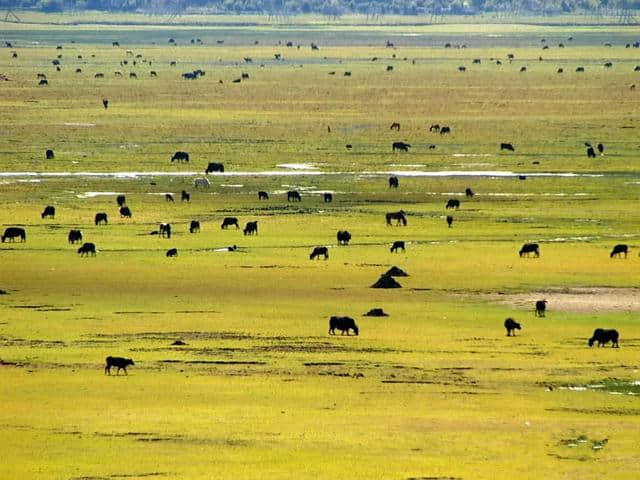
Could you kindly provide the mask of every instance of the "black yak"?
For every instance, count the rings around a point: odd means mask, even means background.
[[[221,225],[221,229],[226,229],[231,225],[235,225],[236,229],[239,229],[239,226],[238,219],[234,217],[225,217]]]
[[[535,316],[540,317],[545,317],[546,307],[547,301],[545,300],[537,300],[535,306]]]
[[[507,331],[507,336],[515,336],[515,330],[521,330],[521,325],[511,318],[507,318],[504,323],[504,325]]]
[[[349,330],[353,330],[355,336],[359,335],[359,330],[356,324],[354,319],[350,317],[346,317],[331,316],[329,323],[329,335],[335,335],[335,331],[336,329],[341,331],[343,336],[345,334],[349,335]]]
[[[200,222],[196,220],[192,220],[190,223],[189,232],[191,233],[195,233],[200,231]]]
[[[43,219],[48,218],[54,218],[55,216],[55,207],[51,206],[46,206],[44,210],[41,214],[41,218]]]
[[[393,142],[392,145],[392,151],[400,150],[403,151],[408,152],[411,145],[407,143],[403,142]]]
[[[599,328],[594,330],[592,337],[589,339],[588,344],[591,348],[595,342],[598,342],[598,347],[601,347],[607,344],[608,342],[612,342],[612,347],[619,348],[619,334],[617,330],[613,329],[605,329]]]
[[[325,257],[324,258],[326,261],[329,257],[328,248],[326,247],[315,247],[310,255],[310,260],[313,260],[321,256],[321,255]]]
[[[82,241],[83,238],[81,230],[75,230],[73,229],[69,231],[68,236],[68,242],[72,244]]]
[[[115,357],[107,356],[105,362],[105,374],[110,375],[111,371],[111,367],[117,367],[117,371],[116,375],[118,375],[120,370],[124,370],[125,374],[127,374],[127,366],[132,365],[130,366],[135,366],[134,360],[120,357]]]
[[[249,235],[258,234],[258,221],[250,221],[252,222],[247,222],[247,223],[243,231],[244,235]]]
[[[20,237],[22,243],[26,241],[26,233],[24,229],[19,227],[9,227],[5,229],[4,233],[1,238],[2,243],[4,243],[6,239],[9,239],[12,243],[16,237]]]
[[[399,185],[399,181],[397,177],[393,176],[391,177],[389,177],[389,188],[398,188]]]
[[[457,199],[449,199],[447,202],[445,209],[453,208],[458,209],[460,206],[460,201]]]
[[[107,213],[101,212],[100,213],[96,213],[94,220],[95,225],[100,225],[98,224],[104,223],[105,225],[108,224],[108,220]]]
[[[539,247],[540,246],[536,243],[525,243],[521,248],[519,252],[520,257],[529,256],[530,253],[534,253],[535,258],[540,256]]]
[[[287,200],[290,201],[301,201],[301,197],[299,192],[295,191],[288,191],[287,194]]]
[[[619,257],[622,253],[623,254],[626,259],[628,252],[628,245],[624,244],[618,244],[613,247],[613,249],[610,254],[610,258],[614,258],[612,257],[617,256]]]
[[[96,247],[94,243],[91,243],[87,242],[89,243],[84,243],[79,249],[78,247],[77,253],[81,256],[88,256],[90,253],[92,257],[96,255]]]
[[[351,236],[350,232],[341,230],[337,232],[337,240],[339,245],[348,245],[348,244],[352,237]]]

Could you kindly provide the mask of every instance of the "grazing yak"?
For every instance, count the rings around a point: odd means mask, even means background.
[[[400,129],[400,124],[397,122],[393,122],[390,127],[390,130],[394,130],[399,131]]]
[[[105,225],[108,224],[108,220],[107,213],[101,212],[100,213],[96,213],[94,220],[95,225],[100,225],[98,224],[104,223]]]
[[[628,252],[628,245],[624,244],[618,244],[613,247],[613,249],[610,254],[610,258],[614,258],[612,257],[617,256],[620,257],[622,253],[626,259]]]
[[[288,191],[287,194],[287,199],[289,202],[294,201],[301,201],[301,197],[299,192],[295,191]]]
[[[130,218],[132,217],[132,213],[129,207],[125,206],[119,209],[120,216],[123,217]]]
[[[597,148],[597,149],[600,154],[600,155],[604,155],[604,145],[602,143],[598,143]]]
[[[326,247],[315,247],[310,255],[310,260],[313,260],[317,258],[322,255],[326,261],[329,257],[328,248]]]
[[[399,184],[399,180],[397,177],[393,176],[388,178],[390,179],[388,180],[389,184],[389,188],[398,188]]]
[[[83,244],[79,249],[78,247],[77,253],[81,256],[88,256],[90,253],[92,257],[96,255],[96,247],[94,243],[93,243],[88,242]]]
[[[196,220],[192,220],[190,223],[189,232],[192,233],[200,232],[200,222]]]
[[[440,133],[441,135],[450,134],[451,132],[451,130],[449,126],[444,126],[440,128]]]
[[[51,206],[46,206],[44,210],[41,214],[41,218],[43,219],[48,218],[54,218],[55,216],[55,207]]]
[[[55,157],[54,151],[51,149],[47,149],[45,153],[45,155],[47,160],[54,159]]]
[[[108,99],[104,99],[102,100],[103,106],[106,110],[108,107],[109,101]]]
[[[356,324],[354,319],[350,317],[346,317],[331,316],[329,323],[329,335],[335,335],[335,331],[336,329],[341,331],[343,336],[345,334],[349,335],[349,330],[353,330],[355,336],[359,336],[359,330]]]
[[[239,229],[239,226],[238,219],[234,217],[225,217],[221,225],[221,229],[226,229],[231,225],[235,225],[236,229]]]
[[[500,150],[506,150],[514,152],[515,150],[512,144],[510,143],[501,143],[500,146]]]
[[[19,227],[9,227],[5,229],[4,233],[1,238],[3,244],[7,238],[13,243],[18,236],[21,240],[21,242],[26,242],[26,233],[24,229]]]
[[[429,129],[430,132],[437,133],[440,131],[440,125],[438,124],[432,124]]]
[[[208,179],[206,178],[197,178],[194,180],[194,184],[195,188],[203,187],[204,188],[208,188],[210,187],[210,183]]]
[[[408,152],[411,145],[407,143],[403,142],[393,142],[392,145],[392,151],[394,152],[397,150]]]
[[[189,162],[189,155],[187,152],[181,151],[176,151],[171,158],[171,162],[177,161],[188,162]]]
[[[263,191],[259,191],[258,194],[258,199],[261,200],[269,200],[269,196],[267,192]]]
[[[537,300],[535,306],[535,316],[540,317],[545,317],[546,308],[546,304],[549,303],[545,300]]]
[[[449,228],[451,227],[454,220],[455,219],[451,216],[446,216],[446,222]]]
[[[172,194],[168,193],[165,193],[165,201],[168,202],[174,202],[174,198],[173,198]]]
[[[159,233],[161,237],[171,238],[171,233],[172,229],[171,224],[167,223],[161,223],[159,227]]]
[[[120,357],[114,357],[108,356],[105,360],[105,366],[104,370],[106,374],[111,375],[111,367],[117,367],[116,376],[122,369],[127,375],[127,366],[132,365],[130,366],[135,366],[134,360]]]
[[[181,196],[181,201],[184,202],[184,201],[189,202],[190,200],[190,195],[187,191],[183,190],[182,189]]]
[[[619,348],[619,334],[617,330],[613,329],[606,329],[598,328],[594,330],[592,337],[588,341],[589,348],[592,347],[595,342],[598,342],[598,347],[604,347],[608,342],[612,342],[612,348]]]
[[[81,230],[75,230],[73,229],[69,231],[68,236],[68,242],[72,244],[82,241],[83,238]]]
[[[117,205],[120,207],[122,207],[126,205],[126,199],[125,195],[118,195],[116,199]]]
[[[588,146],[587,149],[587,154],[588,158],[596,158],[596,154],[594,149],[592,146]]]
[[[405,213],[401,210],[402,211],[387,213],[386,216],[386,222],[387,226],[391,226],[392,225],[391,221],[396,219],[396,225],[400,225],[401,222],[403,226],[407,226],[407,221]]]
[[[507,336],[515,336],[515,330],[521,330],[521,325],[511,318],[507,318],[504,323],[504,326],[507,331]]]
[[[460,207],[460,201],[457,199],[449,199],[446,204],[446,209],[454,208],[457,209]]]
[[[40,86],[48,86],[48,80],[46,79],[41,79],[38,84]]]
[[[391,253],[396,253],[401,249],[404,253],[405,251],[405,242],[403,241],[394,241],[394,242],[391,247],[390,250]]]
[[[250,221],[252,222],[247,222],[245,227],[243,231],[244,236],[249,235],[258,234],[258,221]]]
[[[525,243],[521,248],[519,252],[519,255],[521,258],[525,256],[529,256],[530,253],[533,253],[535,257],[539,257],[540,256],[539,245],[536,243]]]
[[[332,193],[324,193],[323,196],[324,202],[327,203],[331,203],[333,199]]]
[[[205,170],[205,174],[216,172],[224,173],[225,169],[223,164],[221,163],[210,162]]]
[[[474,195],[474,193],[471,188],[466,188],[465,193],[466,197],[473,197]]]
[[[337,240],[339,245],[348,245],[352,237],[351,236],[350,232],[341,230],[337,232]]]
[[[167,250],[166,255],[166,257],[176,257],[178,256],[178,252],[176,248],[172,248],[172,249]]]

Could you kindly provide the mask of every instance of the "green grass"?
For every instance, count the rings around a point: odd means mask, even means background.
[[[158,27],[6,26],[1,37],[16,38],[17,60],[4,51],[0,71],[12,80],[0,84],[0,158],[3,172],[74,173],[78,175],[0,177],[0,228],[20,224],[27,230],[27,243],[0,243],[0,360],[0,436],[5,460],[0,465],[2,479],[205,478],[538,478],[628,479],[637,478],[637,396],[637,353],[640,343],[637,311],[602,309],[595,298],[594,308],[575,311],[551,301],[546,318],[534,318],[533,305],[516,303],[510,295],[575,287],[622,287],[618,300],[637,294],[638,238],[637,92],[628,87],[637,80],[635,49],[602,46],[603,38],[630,39],[636,32],[623,28],[597,28],[550,27],[472,26],[469,31],[486,38],[476,46],[458,26],[407,27],[436,37],[431,44],[397,44],[397,50],[383,48],[385,37],[405,27],[350,27],[336,36],[337,27],[301,25],[299,37],[268,27],[254,29],[267,40],[257,45],[242,27],[220,47],[213,42],[228,30],[182,28],[183,40],[202,34],[205,46],[165,46],[167,32]],[[400,177],[400,189],[388,189],[389,171],[513,171],[529,177]],[[587,347],[587,339],[596,326],[619,329],[621,349]],[[360,327],[360,336],[328,336],[328,316],[352,315]],[[100,249],[95,258],[80,258],[66,239],[70,228],[77,228]],[[393,264],[409,272],[395,291],[368,288]],[[225,216],[260,221],[258,237],[219,229]],[[128,376],[103,376],[103,361],[107,354],[135,359]],[[323,175],[263,176],[246,172],[282,171],[285,163],[312,163]],[[224,162],[228,176],[210,175],[211,188],[197,191],[191,183],[211,161]],[[119,218],[114,194],[92,197],[87,192],[124,192],[134,218]],[[408,213],[408,227],[385,227],[384,213],[401,209]],[[81,174],[119,172],[196,173],[119,178]],[[534,240],[541,245],[541,258],[518,258],[520,245]],[[541,51],[541,35],[556,43],[573,33],[575,45]],[[606,143],[605,156],[587,160],[583,142]],[[336,40],[315,53],[306,45],[319,32]],[[121,67],[128,48],[154,64]],[[608,253],[617,242],[631,245],[628,259],[610,259]],[[162,221],[174,224],[172,239],[149,235]],[[315,245],[330,245],[330,260],[308,260]],[[502,325],[510,315],[524,327],[509,339]],[[344,228],[353,234],[351,245],[338,248],[334,234]],[[180,72],[204,68],[206,76],[195,81],[181,80]],[[433,122],[453,127],[450,137],[428,133]],[[400,140],[413,144],[409,153],[392,153],[390,143]],[[188,165],[168,161],[177,149],[191,153]],[[109,46],[119,28],[130,36],[120,49]],[[284,191],[300,188],[303,202],[288,204]],[[40,219],[44,205],[56,206],[56,219]],[[95,212],[108,212],[108,226],[93,225]],[[406,253],[389,253],[394,240],[406,240]],[[361,316],[373,307],[383,307],[390,317]],[[443,40],[470,44],[468,49],[443,49]],[[274,45],[289,38],[304,45],[300,50]],[[544,172],[596,174],[592,176],[534,176]],[[460,210],[444,210],[448,198],[460,198]],[[200,234],[187,233],[192,218],[202,222]],[[516,153],[500,153],[500,142],[513,142]],[[49,87],[37,87],[37,72],[47,73]],[[61,52],[63,69],[56,73],[50,61]],[[490,47],[486,33],[507,36]],[[192,192],[191,204],[178,200],[182,189]],[[334,203],[322,203],[323,191],[334,191]],[[247,82],[231,83],[243,70],[251,75]],[[269,202],[257,201],[258,190],[269,191]],[[29,45],[23,40],[36,33],[41,45]],[[177,259],[164,257],[172,246],[180,251]],[[56,150],[55,160],[44,160],[47,147]],[[176,203],[165,202],[163,192],[173,192]],[[564,386],[604,385],[582,391]],[[401,122],[401,132],[388,131],[393,121]],[[452,229],[446,226],[445,215],[456,217]],[[463,195],[468,186],[477,193],[472,199]],[[235,243],[236,252],[217,251]]]

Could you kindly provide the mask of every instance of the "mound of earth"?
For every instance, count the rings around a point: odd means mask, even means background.
[[[391,288],[403,288],[391,275],[383,274],[379,279],[379,280],[372,285],[371,288],[384,288],[386,289]]]
[[[389,316],[388,314],[384,312],[382,308],[374,308],[362,315],[364,316],[377,317],[384,317]]]
[[[521,308],[533,311],[537,300],[547,299],[547,316],[552,315],[554,311],[565,312],[595,313],[602,312],[640,312],[640,288],[585,287],[552,287],[544,290],[530,293],[499,295],[490,295],[494,300]]]
[[[392,268],[387,271],[384,275],[391,276],[400,277],[404,277],[409,276],[406,272],[396,266],[393,266]]]
[[[176,340],[170,345],[175,346],[182,346],[187,345],[184,341],[177,339],[179,340]]]

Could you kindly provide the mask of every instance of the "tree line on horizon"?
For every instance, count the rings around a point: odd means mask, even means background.
[[[633,19],[640,6],[640,0],[0,0],[0,8],[9,10],[32,9],[48,12],[76,11],[91,10],[113,12],[134,12],[160,14],[204,13],[209,14],[256,14],[277,15],[320,14],[332,17],[337,17],[347,14],[362,14],[370,16],[397,15],[472,15],[486,13],[501,13],[515,15],[555,15],[581,13],[604,16],[617,16],[622,18]]]

